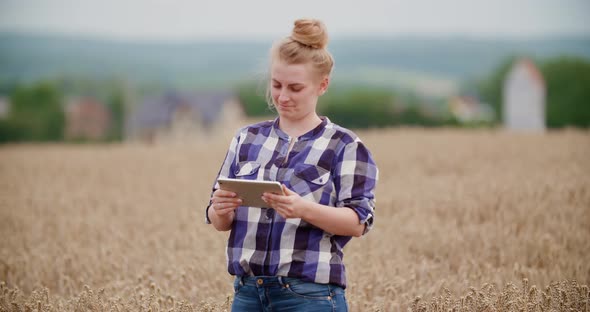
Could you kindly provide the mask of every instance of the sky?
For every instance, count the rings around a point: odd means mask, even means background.
[[[321,19],[327,26],[331,37],[395,35],[457,36],[482,37],[533,37],[569,34],[575,34],[590,37],[590,0],[380,0],[323,0],[299,0],[295,1],[263,0],[232,1],[224,0],[205,1],[193,0],[0,0],[0,31],[15,31],[40,33],[58,33],[118,39],[147,40],[239,39],[283,37],[289,34],[295,19],[305,17]]]

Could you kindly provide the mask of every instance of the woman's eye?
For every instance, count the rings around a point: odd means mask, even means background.
[[[279,88],[282,86],[278,85],[273,85],[274,88]]]
[[[302,90],[304,88],[292,88],[293,93],[294,92],[298,92]]]

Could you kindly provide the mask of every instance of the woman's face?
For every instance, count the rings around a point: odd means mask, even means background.
[[[326,77],[320,80],[310,64],[289,64],[279,61],[274,61],[271,67],[271,80],[270,78],[271,97],[280,117],[295,120],[300,120],[315,112],[318,97],[324,93],[328,85],[329,79]]]

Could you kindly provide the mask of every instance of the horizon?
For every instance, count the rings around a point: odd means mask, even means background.
[[[571,33],[537,34],[531,34],[526,36],[520,35],[516,36],[507,34],[494,36],[467,34],[457,34],[451,33],[447,34],[413,33],[377,34],[376,33],[364,34],[330,35],[330,42],[339,41],[352,41],[375,40],[385,39],[392,40],[430,40],[435,41],[456,40],[490,42],[497,41],[520,42],[574,40],[590,40],[590,34],[570,32]],[[102,34],[91,34],[69,33],[47,30],[12,30],[0,29],[0,36],[31,37],[49,37],[70,40],[84,40],[131,44],[162,44],[166,45],[198,43],[219,43],[236,42],[243,43],[247,42],[254,43],[267,43],[279,39],[270,36],[249,38],[225,36],[225,37],[219,36],[215,38],[209,37],[177,38],[139,38],[113,37]]]

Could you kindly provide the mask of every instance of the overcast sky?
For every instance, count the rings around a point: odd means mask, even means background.
[[[466,35],[478,37],[529,36],[538,36],[570,33],[583,34],[590,37],[590,0],[403,0],[349,0],[333,1],[311,0],[284,1],[276,0],[218,0],[210,1],[188,0],[0,0],[0,31],[54,32],[126,39],[175,40],[209,38],[269,38],[288,35],[295,19],[301,17],[312,17],[321,19],[325,22],[332,37],[339,37],[369,34],[374,35],[424,34],[429,35]]]

